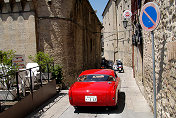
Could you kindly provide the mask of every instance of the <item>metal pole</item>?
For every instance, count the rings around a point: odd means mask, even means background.
[[[32,74],[31,70],[32,72],[31,68],[29,69],[30,73],[30,83],[31,93],[33,93],[33,87],[32,80],[33,82],[32,78]]]
[[[41,87],[43,85],[42,82],[42,77],[41,66],[39,66],[40,75]]]
[[[47,68],[48,74],[48,83],[49,81],[49,64],[47,64]]]
[[[154,46],[154,33],[155,32],[151,31],[152,41],[152,50],[153,64],[153,86],[154,100],[154,118],[157,118],[156,107],[156,85],[155,72],[155,59]]]
[[[19,89],[18,76],[18,72],[16,72],[16,78],[17,90],[17,99],[18,101],[20,97],[19,93]]]

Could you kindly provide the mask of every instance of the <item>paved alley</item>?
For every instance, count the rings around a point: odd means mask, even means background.
[[[102,107],[84,107],[82,108],[78,111],[73,108],[69,103],[68,98],[68,90],[63,90],[57,95],[42,106],[33,113],[32,113],[26,118],[96,118],[145,118],[153,118],[153,114],[150,109],[148,104],[143,96],[140,91],[136,83],[135,78],[132,77],[132,69],[128,67],[124,67],[125,73],[118,73],[118,74],[121,78],[121,83],[122,81],[121,87],[121,91],[120,95],[118,108],[113,109],[109,109]]]

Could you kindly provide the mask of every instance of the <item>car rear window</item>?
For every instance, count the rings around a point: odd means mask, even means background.
[[[78,80],[78,81],[83,82],[92,82],[105,81],[115,81],[114,77],[113,76],[105,75],[83,75],[79,77]]]

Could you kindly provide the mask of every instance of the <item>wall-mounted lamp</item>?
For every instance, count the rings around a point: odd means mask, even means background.
[[[53,0],[48,0],[48,5],[51,5],[52,1]]]
[[[125,19],[123,21],[123,25],[126,30],[128,22],[126,19]]]
[[[11,1],[7,0],[4,0],[4,3],[9,3]]]

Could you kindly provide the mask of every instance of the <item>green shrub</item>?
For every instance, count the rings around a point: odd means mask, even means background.
[[[60,84],[62,77],[62,68],[57,64],[55,64],[55,66],[54,63],[54,61],[52,57],[51,57],[47,54],[43,52],[39,52],[34,56],[29,56],[29,59],[39,64],[40,67],[41,65],[42,72],[48,72],[47,67],[48,64],[49,70],[52,74],[52,77],[55,78],[56,78],[57,82],[58,80]],[[54,68],[53,66],[54,65]]]
[[[2,78],[6,80],[4,81],[5,83],[2,83],[5,85],[6,83],[7,88],[9,89],[12,85],[15,80],[15,72],[17,71],[18,67],[18,65],[14,65],[13,66],[12,61],[15,56],[15,51],[11,50],[6,51],[0,50],[0,63],[1,67],[0,68],[1,72],[1,76],[9,75],[8,76]]]
[[[52,66],[50,66],[53,62],[53,58],[51,57],[47,54],[43,52],[38,52],[35,56],[31,56],[30,54],[29,59],[32,60],[34,62],[38,63],[39,65],[40,67],[41,65],[42,72],[47,72],[47,66],[48,64],[50,71],[52,68]]]
[[[57,63],[55,66],[54,64],[54,69],[52,71],[52,77],[55,78],[56,78],[56,83],[58,84],[62,83],[62,69]]]

